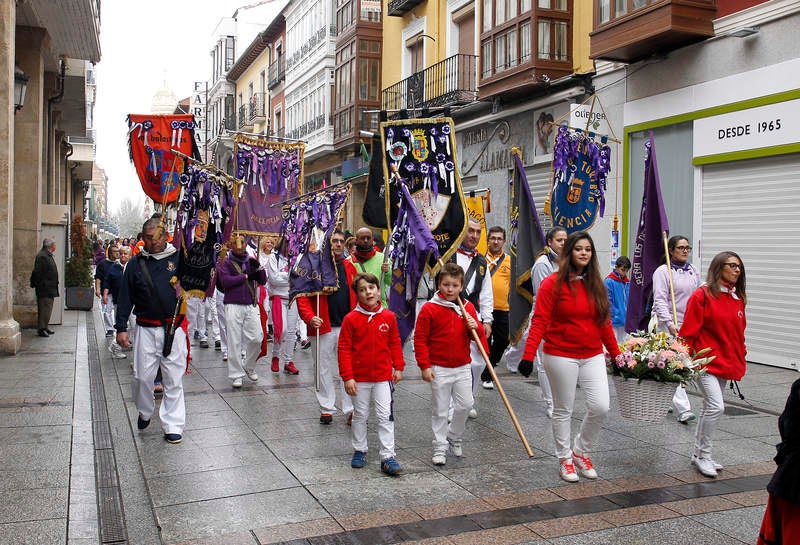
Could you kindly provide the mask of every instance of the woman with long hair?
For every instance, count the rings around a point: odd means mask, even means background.
[[[667,246],[669,254],[669,265],[665,262],[653,272],[653,312],[658,318],[658,331],[667,333],[673,337],[677,336],[680,325],[683,321],[687,302],[690,296],[701,285],[701,276],[699,270],[689,262],[691,248],[688,238],[682,235],[674,235],[668,241]],[[678,422],[686,424],[696,419],[696,415],[692,412],[690,402],[684,386],[678,383],[673,399],[673,405]],[[672,312],[672,299],[670,291],[670,278],[673,286],[676,316]]]
[[[545,278],[538,290],[533,318],[523,357],[526,366],[530,365],[543,338],[543,364],[552,389],[554,407],[552,425],[561,478],[569,482],[578,482],[577,466],[583,476],[595,480],[597,475],[590,458],[590,453],[596,441],[610,404],[607,374],[603,346],[613,358],[620,354],[611,322],[608,297],[600,271],[593,241],[588,233],[581,231],[570,234],[563,247],[558,271]],[[571,443],[571,423],[576,387],[579,382],[586,398],[586,413],[579,432]]]
[[[697,384],[703,396],[703,405],[698,422],[691,462],[702,475],[714,478],[723,467],[712,459],[713,434],[724,411],[723,395],[725,384],[728,380],[738,381],[744,376],[746,369],[746,351],[744,335],[746,324],[745,310],[746,300],[746,275],[742,259],[734,252],[724,251],[716,255],[710,263],[706,283],[693,293],[688,302],[680,335],[694,352],[709,347],[706,357],[716,356],[706,367],[707,372],[698,379]]]

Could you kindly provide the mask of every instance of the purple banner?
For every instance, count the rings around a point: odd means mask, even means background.
[[[649,141],[645,143],[645,159],[644,188],[637,234],[633,247],[629,299],[625,327],[628,332],[646,330],[650,318],[653,272],[664,260],[664,238],[668,236],[669,225],[661,194],[653,135],[650,131]]]
[[[416,299],[419,283],[426,265],[430,257],[437,261],[440,256],[437,244],[428,226],[416,206],[405,183],[399,184],[400,204],[398,213],[391,237],[390,259],[393,265],[391,288],[389,295],[388,308],[396,315],[401,342],[405,343],[415,326]]]
[[[238,233],[257,236],[266,234],[275,235],[280,233],[282,222],[282,208],[273,205],[297,197],[302,193],[304,143],[282,143],[236,134],[235,139],[236,177],[243,182],[238,197],[233,230]]]

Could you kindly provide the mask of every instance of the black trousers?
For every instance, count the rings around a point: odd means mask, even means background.
[[[496,367],[509,343],[509,311],[493,310],[492,332],[488,339],[490,349],[489,356],[490,361],[493,367]],[[481,381],[487,381],[491,380],[489,369],[484,369],[481,375]]]

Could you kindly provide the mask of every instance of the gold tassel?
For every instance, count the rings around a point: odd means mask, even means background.
[[[485,213],[491,213],[491,190],[489,189],[486,194],[485,199]]]

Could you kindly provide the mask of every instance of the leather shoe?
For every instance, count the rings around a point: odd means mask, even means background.
[[[142,415],[140,413],[137,420],[137,427],[139,430],[143,430],[147,428],[150,424],[150,420],[147,420],[143,419]]]
[[[52,335],[56,332],[48,328],[44,330],[50,335]]]
[[[50,336],[46,329],[41,329],[36,333],[41,337],[45,337],[45,338]]]

